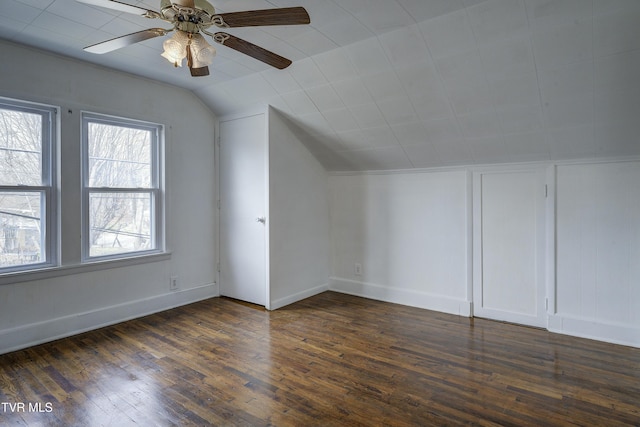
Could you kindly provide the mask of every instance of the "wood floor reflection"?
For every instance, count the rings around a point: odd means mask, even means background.
[[[470,319],[328,292],[270,313],[224,298],[216,298],[32,348],[0,356],[0,425],[119,426],[225,425],[252,426],[316,426],[539,425],[640,425],[640,349],[557,335],[545,331],[478,319]]]

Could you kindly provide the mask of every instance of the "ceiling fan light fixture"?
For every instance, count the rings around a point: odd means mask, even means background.
[[[189,42],[189,37],[187,33],[180,31],[176,31],[171,38],[164,41],[163,44],[164,52],[160,55],[177,67],[182,65],[183,60],[186,58],[187,54],[186,47]]]
[[[207,42],[204,37],[200,34],[193,34],[191,37],[190,51],[191,50],[193,64],[191,65],[195,68],[205,67],[206,66],[211,65],[216,54],[216,49]]]

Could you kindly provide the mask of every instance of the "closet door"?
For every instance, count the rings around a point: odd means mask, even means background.
[[[267,260],[266,228],[267,196],[267,147],[265,114],[258,114],[253,116],[234,119],[220,122],[220,276],[220,291],[222,295],[265,306],[267,301],[268,285],[266,264]]]
[[[539,169],[498,172],[479,172],[474,175],[474,271],[473,288],[474,316],[534,326],[546,327],[544,250],[545,228],[545,172]]]

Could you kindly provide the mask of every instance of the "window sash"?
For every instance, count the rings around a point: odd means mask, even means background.
[[[163,129],[162,125],[150,123],[129,119],[85,112],[82,115],[82,172],[83,176],[82,207],[82,260],[85,262],[120,259],[164,252],[163,218],[164,206],[163,192],[161,184]],[[151,132],[150,187],[140,188],[110,187],[95,187],[89,186],[89,136],[88,131],[89,123],[93,123],[144,130]],[[91,195],[100,194],[148,194],[150,198],[150,249],[127,251],[110,254],[92,255],[90,205]]]
[[[47,268],[57,265],[58,261],[57,193],[55,180],[56,172],[56,151],[57,145],[56,140],[57,136],[56,125],[57,107],[37,104],[4,98],[0,98],[0,109],[37,115],[41,116],[41,139],[40,143],[41,155],[40,169],[41,185],[0,185],[0,193],[12,193],[25,195],[30,193],[40,195],[40,251],[39,256],[41,261],[28,263],[9,265],[5,267],[0,267],[0,274],[10,273]]]

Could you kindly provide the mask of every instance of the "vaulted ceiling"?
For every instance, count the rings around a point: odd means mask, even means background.
[[[242,28],[227,31],[295,61],[289,68],[279,71],[223,46],[216,45],[218,53],[208,77],[192,78],[186,69],[174,68],[161,56],[163,39],[153,39],[103,55],[86,54],[81,48],[106,39],[156,26],[160,22],[66,0],[3,0],[0,9],[0,37],[190,89],[219,117],[269,103],[281,111],[328,170],[376,170],[640,155],[640,0],[209,0],[221,12],[304,5],[312,18],[309,26]],[[159,0],[130,0],[129,3],[158,11]]]

